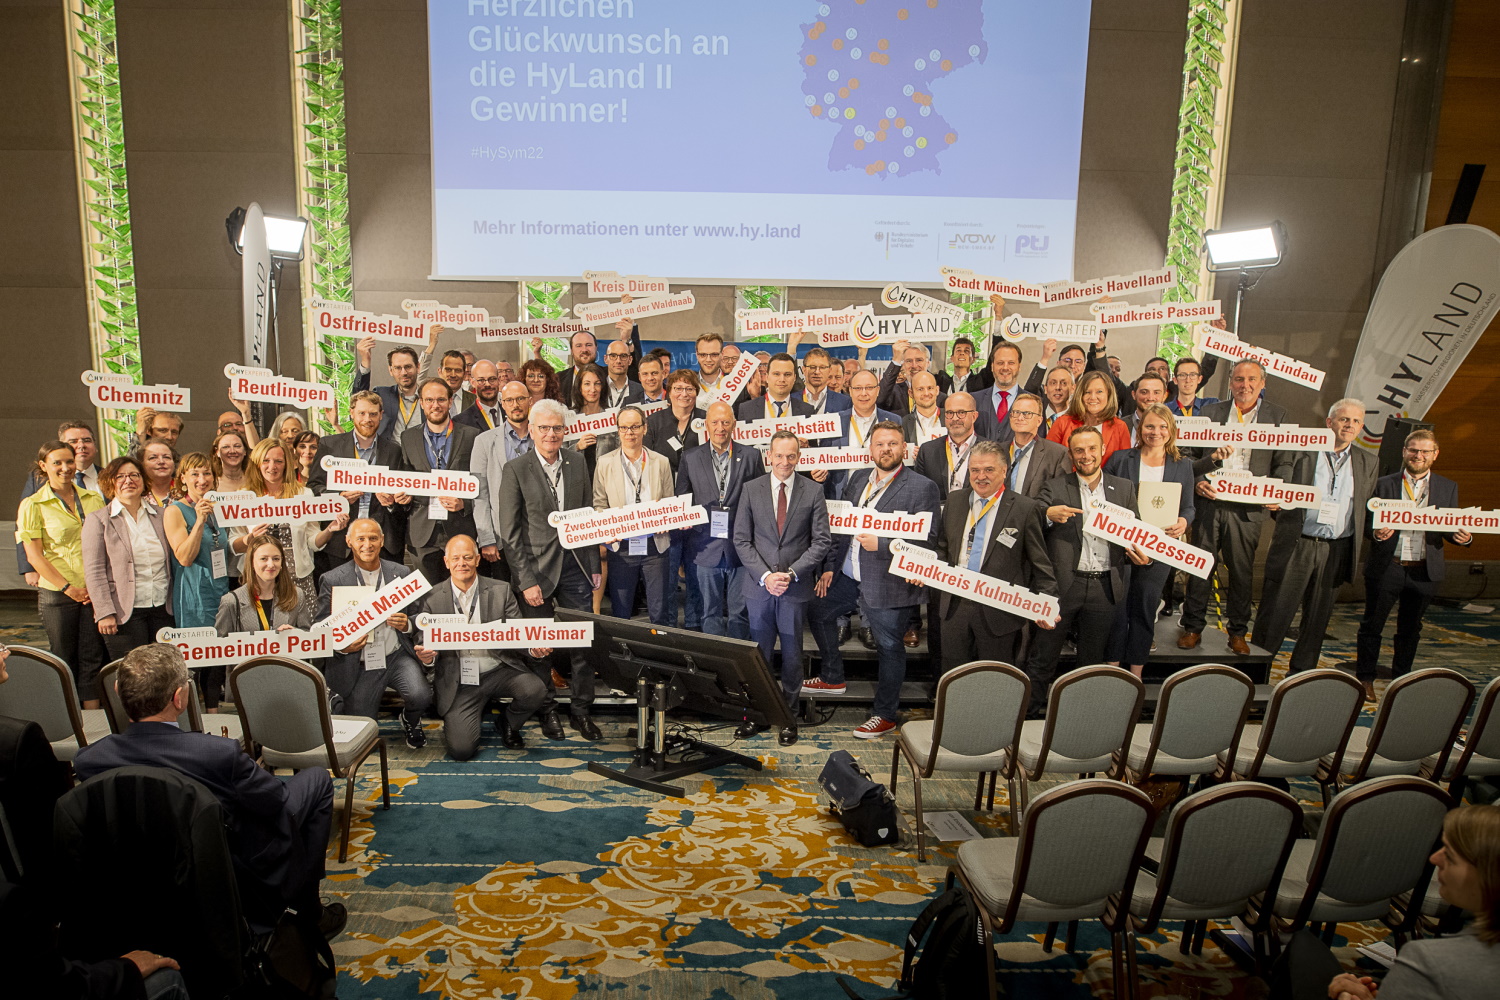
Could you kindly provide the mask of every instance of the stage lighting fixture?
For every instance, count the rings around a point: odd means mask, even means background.
[[[1237,230],[1220,230],[1205,232],[1209,271],[1259,269],[1272,267],[1280,263],[1284,247],[1284,229],[1279,221],[1267,226]]]
[[[271,257],[278,260],[300,261],[304,254],[304,241],[308,221],[301,217],[283,217],[266,214],[264,218],[267,232],[267,242]],[[231,244],[237,253],[243,254],[243,220],[246,213],[244,209],[237,207],[225,221]]]

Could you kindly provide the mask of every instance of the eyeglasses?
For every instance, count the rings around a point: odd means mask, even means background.
[[[1436,449],[1405,448],[1404,451],[1408,454],[1422,456],[1432,456],[1437,453]]]
[[[136,473],[127,473],[123,472],[117,474],[114,478],[115,483],[136,482],[141,482],[144,478]]]
[[[1042,414],[1038,411],[1011,409],[1010,413],[1012,417],[1035,418],[1040,418]]]
[[[948,417],[970,415],[977,413],[977,410],[973,409],[945,409],[944,414]]]
[[[523,403],[529,401],[531,397],[528,395],[513,395],[509,397],[501,397],[501,402],[505,404],[510,404]]]
[[[632,356],[628,353],[610,351],[606,355],[607,359],[612,360],[618,360],[622,359],[627,360]]]
[[[702,361],[715,361],[722,357],[721,353],[715,352],[717,353],[698,353],[696,356]]]
[[[1187,379],[1197,379],[1201,378],[1201,373],[1194,371],[1179,371],[1175,376],[1178,381],[1181,381]]]
[[[535,433],[542,434],[562,434],[564,430],[563,425],[551,425],[533,424],[532,429]]]
[[[628,425],[624,424],[617,424],[617,429],[622,432],[635,432],[643,430],[644,425],[640,423],[633,423]]]

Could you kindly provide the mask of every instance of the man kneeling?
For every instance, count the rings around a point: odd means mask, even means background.
[[[477,753],[483,713],[491,700],[509,696],[501,741],[509,749],[525,749],[520,726],[540,708],[548,690],[539,668],[529,666],[517,651],[501,649],[431,650],[420,644],[415,646],[416,655],[425,665],[436,663],[434,681],[436,707],[444,722],[444,731],[450,757],[460,761],[471,759]],[[503,620],[519,620],[523,617],[512,590],[502,582],[478,576],[479,553],[474,539],[460,534],[447,541],[443,560],[451,575],[448,581],[439,584],[427,595],[426,612],[432,615],[463,615],[471,625]],[[548,648],[529,649],[531,657],[542,658],[551,654]]]

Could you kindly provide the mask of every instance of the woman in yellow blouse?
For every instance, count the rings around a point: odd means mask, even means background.
[[[82,550],[82,524],[87,515],[106,506],[102,495],[75,484],[75,455],[70,445],[51,440],[38,450],[36,474],[47,482],[21,503],[17,516],[17,540],[23,543],[29,561],[39,575],[39,613],[48,635],[50,650],[71,666],[78,694],[85,708],[99,708],[98,672],[105,662],[105,647],[95,625],[85,581]]]

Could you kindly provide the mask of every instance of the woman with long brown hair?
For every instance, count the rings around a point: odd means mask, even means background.
[[[1106,462],[1115,451],[1130,449],[1131,442],[1129,428],[1117,415],[1118,401],[1113,382],[1109,375],[1098,371],[1089,371],[1079,378],[1071,399],[1067,413],[1057,418],[1048,434],[1048,439],[1066,447],[1069,434],[1081,425],[1098,428],[1104,442],[1102,461]]]
[[[262,534],[273,536],[289,556],[291,571],[308,607],[316,606],[316,589],[314,583],[314,552],[321,551],[335,532],[342,530],[349,520],[347,511],[337,519],[320,527],[319,522],[309,521],[294,524],[284,523],[231,528],[231,549],[237,553],[244,553],[249,535]],[[268,437],[255,446],[247,463],[246,487],[258,496],[292,500],[301,495],[313,496],[310,490],[296,482],[287,449],[277,437]]]
[[[562,402],[559,379],[550,364],[538,359],[532,359],[522,364],[517,377],[527,388],[533,404],[540,399],[544,398]]]
[[[214,490],[221,492],[236,492],[246,489],[245,480],[246,466],[251,448],[245,435],[236,430],[231,429],[220,432],[214,439],[209,450],[211,466],[215,477]]]
[[[248,535],[243,571],[240,576],[241,585],[221,599],[216,616],[215,627],[221,637],[240,631],[279,631],[293,628],[305,630],[310,627],[315,604],[304,599],[302,592],[293,580],[284,548],[275,538],[262,534]]]

